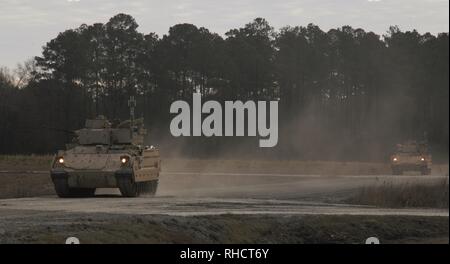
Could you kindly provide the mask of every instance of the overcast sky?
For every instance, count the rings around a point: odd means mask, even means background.
[[[324,30],[349,25],[382,34],[386,32],[390,25],[397,25],[403,30],[417,29],[421,33],[427,32],[436,33],[449,31],[449,0],[277,0],[183,0],[146,0],[133,1],[123,0],[0,0],[0,65],[14,68],[16,64],[41,53],[41,47],[60,32],[70,28],[78,27],[81,23],[107,22],[110,17],[118,13],[126,13],[132,15],[140,26],[138,30],[144,33],[155,32],[161,36],[167,33],[170,26],[185,22],[205,27],[214,32],[223,34],[230,29],[240,27],[257,17],[265,17],[276,29],[288,25],[306,25],[311,22],[317,24]]]

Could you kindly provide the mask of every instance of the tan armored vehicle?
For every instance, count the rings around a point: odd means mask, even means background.
[[[427,175],[431,173],[431,163],[432,165],[431,155],[428,151],[428,145],[425,143],[418,143],[414,141],[410,141],[403,144],[398,144],[396,151],[391,157],[391,163],[392,173],[395,175],[401,175],[405,171],[420,171],[422,175]]]
[[[143,147],[143,138],[147,131],[143,127],[143,119],[133,120],[133,119],[113,125],[101,115],[96,119],[86,120],[85,127],[75,132],[76,136],[72,144],[68,144],[66,150],[60,150],[54,158],[51,167],[51,177],[58,197],[86,197],[94,195],[96,188],[119,188],[122,195],[126,197],[136,197],[142,194],[154,195],[157,189],[158,182],[161,165],[159,150],[154,147]]]

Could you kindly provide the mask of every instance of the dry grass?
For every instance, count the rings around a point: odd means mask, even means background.
[[[52,156],[48,155],[0,155],[0,170],[11,171],[18,171],[15,173],[0,173],[0,198],[11,198],[30,197],[43,195],[54,194],[53,185],[51,181],[49,173],[25,173],[25,171],[49,171]]]
[[[28,171],[33,170],[49,170],[51,162],[53,156],[49,155],[0,155],[0,170],[19,170],[21,171],[26,170]]]
[[[347,202],[355,204],[372,205],[380,207],[389,207],[393,208],[408,207],[439,208],[449,208],[449,183],[448,178],[443,180],[434,181],[427,184],[421,183],[396,184],[391,182],[385,182],[376,186],[365,187],[358,191],[356,195],[349,199]]]

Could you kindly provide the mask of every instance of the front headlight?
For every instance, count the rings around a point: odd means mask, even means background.
[[[129,157],[127,156],[121,156],[120,159],[120,163],[121,161],[122,166],[128,164],[129,162]]]
[[[392,159],[394,162],[398,161],[398,159],[399,158],[395,157]]]
[[[64,158],[63,157],[59,157],[57,160],[57,161],[59,164],[63,164],[64,162]]]
[[[425,161],[425,158],[423,157],[420,158],[421,161]]]

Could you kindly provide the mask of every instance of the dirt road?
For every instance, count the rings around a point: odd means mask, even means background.
[[[233,198],[289,199],[295,199],[321,201],[335,200],[360,187],[381,184],[412,184],[416,183],[425,184],[441,181],[449,176],[432,175],[434,176],[408,175],[399,176],[385,175],[349,175],[289,174],[263,173],[221,173],[217,172],[209,173],[187,172],[164,172],[161,177],[158,195],[163,196],[188,197],[210,197]]]
[[[82,213],[104,213],[144,215],[151,214],[182,215],[253,214],[314,214],[337,215],[405,215],[428,216],[448,216],[448,210],[432,209],[390,209],[350,205],[335,202],[344,197],[351,191],[363,186],[384,183],[396,184],[421,182],[425,184],[445,178],[445,176],[392,176],[388,175],[380,176],[326,176],[316,175],[248,173],[244,174],[232,173],[216,173],[166,172],[161,177],[158,193],[156,197],[146,197],[126,199],[119,196],[118,189],[98,189],[96,198],[70,199],[60,199],[55,196],[49,196],[33,198],[5,199],[0,200],[0,215],[3,209],[14,210],[60,211]]]

